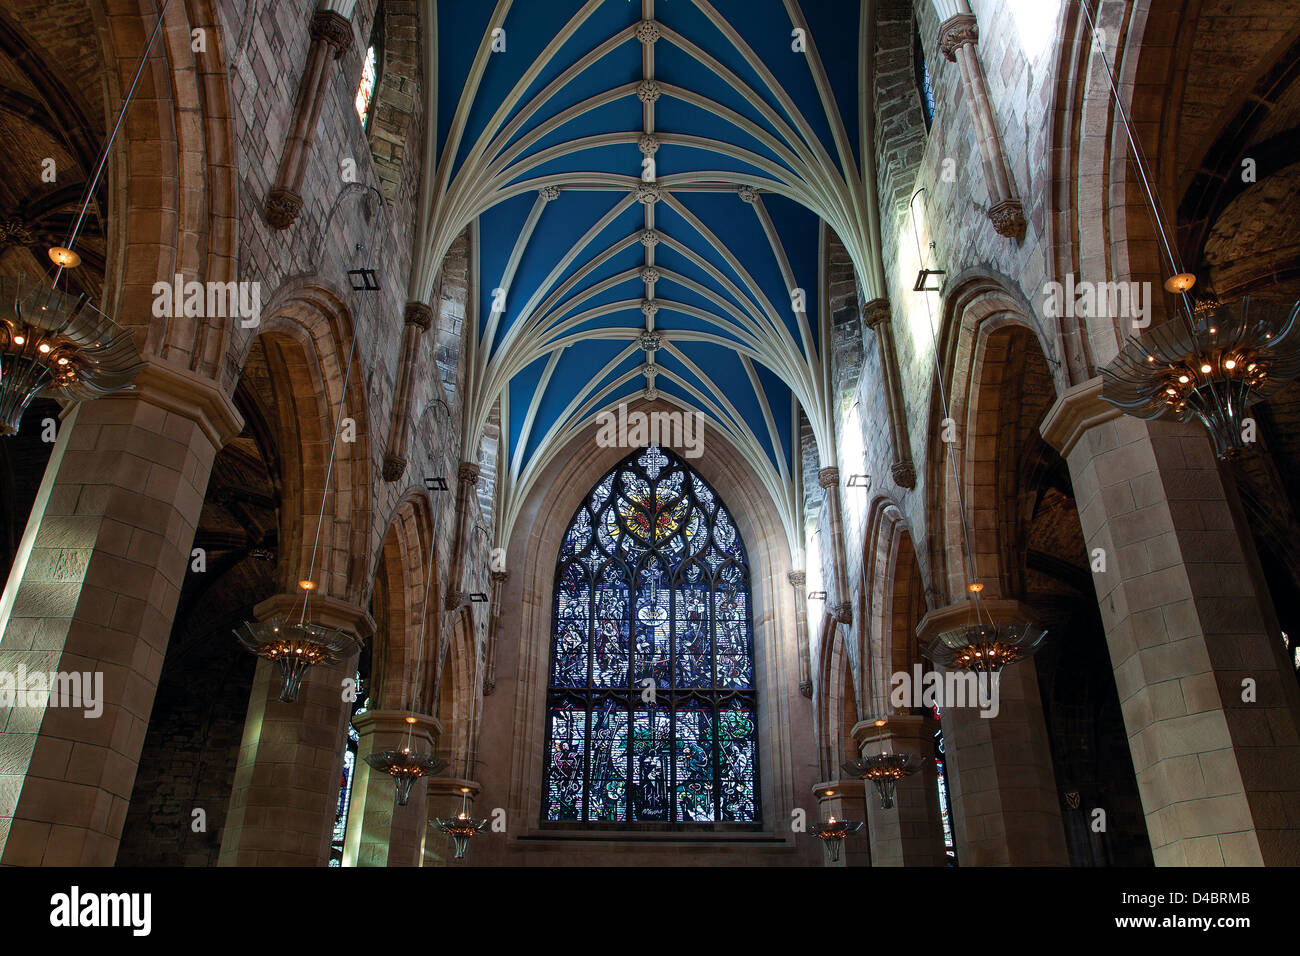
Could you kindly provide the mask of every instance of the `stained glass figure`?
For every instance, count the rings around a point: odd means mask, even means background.
[[[543,816],[548,822],[701,824],[759,822],[758,769],[749,567],[743,543],[732,519],[714,491],[674,453],[653,446],[633,453],[597,484],[572,519],[561,546],[557,565],[549,683]]]
[[[363,128],[367,127],[377,79],[377,55],[375,46],[370,46],[367,51],[360,82],[355,98],[355,108]]]

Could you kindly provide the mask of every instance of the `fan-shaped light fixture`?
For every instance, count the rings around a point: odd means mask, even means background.
[[[880,805],[882,809],[892,809],[898,781],[919,771],[922,765],[909,753],[888,753],[882,752],[846,762],[842,765],[842,770],[850,776],[871,781],[875,785],[881,801]]]
[[[22,277],[0,276],[0,435],[9,436],[16,434],[27,406],[43,390],[58,391],[73,402],[92,399],[128,388],[144,365],[129,333],[87,303],[84,297],[74,297]]]
[[[454,852],[454,860],[460,862],[465,858],[470,839],[485,831],[489,820],[472,818],[469,814],[468,801],[469,787],[462,787],[462,807],[460,813],[454,817],[436,819],[436,824],[441,831],[448,834],[451,840]]]
[[[406,806],[416,780],[435,774],[447,765],[444,761],[430,754],[411,753],[408,733],[408,744],[404,748],[387,750],[367,756],[365,761],[373,768],[389,774],[393,779],[396,789],[396,805]]]
[[[861,830],[864,822],[848,820],[838,820],[832,815],[827,822],[818,824],[812,829],[812,833],[823,841],[829,851],[832,862],[838,862],[844,840],[849,836]]]

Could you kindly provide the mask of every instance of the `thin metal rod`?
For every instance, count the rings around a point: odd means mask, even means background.
[[[84,195],[82,205],[65,245],[68,250],[72,249],[105,166],[109,154],[124,120],[149,57],[155,40],[164,21],[166,12],[171,0],[164,0],[157,20],[126,96],[123,101],[113,128],[102,152],[96,169]],[[52,283],[52,288],[56,287],[64,267],[59,265]]]

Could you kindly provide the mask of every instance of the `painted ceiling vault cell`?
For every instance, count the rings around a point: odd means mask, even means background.
[[[646,395],[650,365],[659,399],[701,414],[757,467],[798,543],[793,472],[795,410],[802,407],[825,454],[831,455],[821,268],[823,222],[840,236],[868,284],[864,190],[858,146],[858,5],[826,0],[550,0],[543,2],[437,4],[437,175],[422,199],[429,217],[413,294],[428,294],[444,251],[463,227],[476,229],[477,332],[469,360],[471,426],[481,428],[499,401],[507,446],[503,451],[503,528],[507,530],[530,484],[558,449],[605,410]],[[645,350],[646,331],[658,332],[655,352]]]

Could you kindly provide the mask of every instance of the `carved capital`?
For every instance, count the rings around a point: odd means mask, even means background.
[[[960,13],[942,22],[939,29],[939,47],[944,56],[951,62],[955,62],[957,50],[966,45],[975,45],[979,40],[978,28],[975,15],[967,13]]]
[[[916,486],[917,477],[914,463],[910,458],[894,462],[891,468],[891,475],[895,483],[900,487],[910,489]]]
[[[488,573],[493,583],[503,584],[509,579],[509,570],[493,570]]]
[[[838,467],[829,467],[821,469],[818,473],[818,481],[820,486],[825,489],[838,486],[840,474]]]
[[[1020,239],[1024,237],[1027,225],[1021,202],[1017,199],[1006,199],[989,208],[988,215],[998,233],[1003,236],[1009,238]]]
[[[787,576],[790,583],[797,589],[803,589],[806,584],[806,572],[802,571],[790,571]]]
[[[334,51],[334,58],[338,59],[345,54],[352,44],[353,34],[351,21],[336,11],[320,9],[313,16],[310,31],[313,40],[322,40],[330,45]]]
[[[400,480],[405,473],[408,462],[405,457],[390,455],[385,455],[382,468],[382,475],[385,482],[394,482]]]
[[[848,624],[852,622],[852,607],[851,602],[842,602],[835,605],[832,610],[836,620],[841,623]]]
[[[461,462],[458,468],[458,480],[462,483],[473,485],[477,484],[480,474],[480,465],[469,462]]]
[[[802,696],[811,699],[813,694],[813,685],[811,680],[800,681],[799,689]]]
[[[303,206],[302,196],[290,189],[280,186],[273,186],[267,197],[265,208],[265,215],[267,223],[274,229],[281,230],[289,228],[297,219]]]
[[[412,325],[425,332],[431,328],[433,320],[433,310],[431,306],[425,303],[417,301],[408,301],[405,307],[404,320],[407,325]]]
[[[864,324],[870,329],[874,330],[879,326],[891,321],[891,311],[888,299],[884,298],[877,298],[868,302],[863,306],[862,317]]]
[[[466,603],[466,597],[464,593],[454,588],[449,588],[446,594],[445,599],[444,606],[446,610],[453,610]]]

